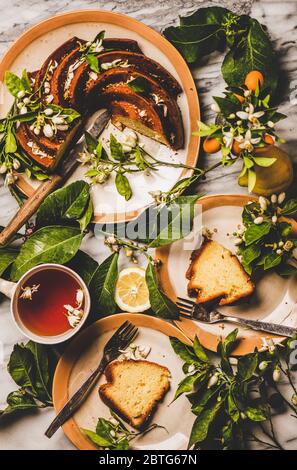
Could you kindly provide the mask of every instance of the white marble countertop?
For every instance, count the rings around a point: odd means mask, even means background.
[[[176,23],[179,15],[186,15],[196,10],[200,4],[206,6],[215,3],[241,13],[249,13],[268,26],[276,49],[280,54],[283,88],[281,111],[289,116],[279,124],[279,133],[288,141],[284,146],[296,163],[297,159],[296,146],[297,110],[297,0],[219,0],[221,2],[197,0],[145,0],[141,2],[135,0],[119,0],[115,1],[105,0],[22,0],[11,0],[8,7],[4,0],[0,0],[1,9],[0,28],[0,57],[13,41],[30,26],[47,17],[67,11],[88,8],[104,9],[127,14],[160,31],[166,26]],[[43,434],[53,415],[53,410],[49,409],[32,415],[19,417],[0,427],[0,449],[73,449],[72,445],[60,430],[50,441]],[[14,326],[9,313],[9,302],[4,300],[0,305],[0,409],[4,407],[7,394],[16,388],[6,370],[6,365],[14,344],[24,339]],[[212,114],[210,108],[211,96],[219,93],[225,86],[220,74],[222,55],[212,54],[208,61],[204,60],[201,66],[192,70],[198,88],[204,120],[210,118]],[[225,171],[219,168],[208,176],[207,183],[199,183],[197,191],[206,193],[243,193],[244,189],[237,185],[236,180],[239,169],[234,166],[231,170]],[[280,415],[276,418],[278,437],[284,443],[286,448],[297,449],[297,434],[294,430],[296,421],[288,413]],[[0,225],[5,225],[14,214],[17,208],[16,202],[0,180]],[[205,156],[201,155],[200,163]]]

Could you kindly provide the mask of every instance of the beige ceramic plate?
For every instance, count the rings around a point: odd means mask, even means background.
[[[178,384],[184,376],[182,369],[182,362],[172,349],[168,337],[173,336],[189,344],[189,340],[175,326],[160,319],[141,314],[127,314],[123,313],[104,318],[93,324],[77,337],[70,345],[59,362],[55,374],[53,388],[53,399],[56,412],[60,410],[65,403],[82,384],[97,366],[102,356],[102,350],[107,341],[114,332],[124,321],[128,320],[139,327],[139,334],[135,341],[136,344],[147,345],[151,346],[151,351],[147,359],[168,367],[171,373],[171,387],[153,417],[153,421],[166,428],[167,432],[163,429],[157,429],[134,441],[133,449],[173,449],[186,449],[194,418],[191,412],[188,401],[185,397],[181,397],[171,404]],[[80,430],[81,427],[94,430],[99,417],[110,417],[109,409],[103,403],[99,397],[98,386],[106,381],[104,375],[79,410],[74,415],[63,427],[64,432],[76,447],[82,450],[92,450],[97,449]]]
[[[161,35],[149,27],[127,16],[111,12],[96,10],[83,10],[63,14],[48,19],[37,24],[22,35],[10,48],[2,60],[0,66],[0,80],[3,80],[5,71],[10,70],[18,74],[25,68],[29,71],[37,70],[50,53],[66,40],[74,36],[89,40],[93,39],[100,30],[106,30],[106,37],[124,37],[136,40],[145,54],[162,64],[180,83],[184,91],[177,100],[182,113],[185,131],[185,148],[176,153],[171,151],[166,147],[143,138],[144,143],[148,151],[160,159],[184,163],[195,167],[198,156],[199,146],[199,138],[192,135],[197,126],[197,121],[200,115],[198,97],[193,78],[184,60],[175,48]],[[108,222],[128,220],[138,216],[140,212],[152,202],[149,191],[158,190],[167,191],[182,177],[191,175],[191,171],[166,167],[153,175],[135,174],[130,179],[133,192],[133,197],[127,202],[116,193],[112,179],[103,186],[98,184],[93,190],[94,213],[96,222]],[[31,195],[36,188],[36,184],[22,176],[19,180],[19,186],[26,195]],[[10,106],[13,98],[4,90],[3,99],[0,109],[0,115],[4,117]],[[81,179],[85,173],[85,169],[79,168],[72,177],[71,181]]]
[[[255,281],[256,290],[249,302],[236,306],[225,306],[221,311],[235,316],[287,325],[296,328],[297,324],[297,309],[295,305],[297,298],[297,281],[296,277],[285,279],[272,272]],[[197,202],[202,205],[202,222],[203,226],[215,231],[212,238],[217,241],[235,253],[236,249],[232,234],[241,222],[242,207],[250,200],[250,196],[232,195],[219,195],[206,197]],[[160,271],[160,278],[162,286],[169,297],[175,301],[177,296],[187,298],[187,282],[185,274],[190,262],[190,258],[193,247],[187,250],[182,240],[156,251],[156,257],[163,261]],[[192,340],[196,334],[204,346],[212,351],[216,350],[218,341],[234,329],[234,325],[226,323],[209,325],[187,319],[183,319],[175,323]],[[240,342],[233,354],[239,355],[251,352],[256,348],[262,348],[265,343],[265,338],[272,337],[272,335],[247,329],[239,328],[239,334]],[[278,336],[274,340],[279,341],[284,339]],[[197,226],[196,231],[202,228]]]

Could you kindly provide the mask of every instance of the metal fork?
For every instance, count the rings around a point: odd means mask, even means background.
[[[128,321],[125,321],[116,331],[106,344],[104,348],[103,355],[99,365],[96,369],[65,405],[53,421],[44,434],[50,439],[56,431],[71,417],[85,399],[102,373],[103,373],[107,365],[121,354],[120,350],[125,350],[135,338],[138,332],[138,328]]]
[[[282,336],[291,337],[295,336],[297,334],[297,330],[293,328],[282,325],[247,319],[225,315],[215,309],[208,310],[200,304],[197,304],[193,301],[179,297],[178,297],[177,305],[180,311],[180,315],[183,317],[193,319],[202,322],[210,324],[227,321],[228,322],[234,323],[257,330],[271,333]]]

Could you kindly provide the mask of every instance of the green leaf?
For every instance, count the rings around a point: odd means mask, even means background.
[[[163,293],[158,284],[155,268],[153,264],[149,261],[146,271],[146,281],[149,291],[149,295],[151,307],[152,311],[159,317],[166,319],[175,319],[179,318],[179,311],[175,303],[173,302]]]
[[[256,174],[254,170],[248,169],[248,191],[251,192],[252,192],[256,184]]]
[[[83,181],[76,181],[76,182],[57,190],[48,196],[40,206],[37,212],[36,223],[37,227],[41,227],[68,222],[78,222],[85,215],[87,216],[83,223],[90,222],[90,215],[91,209],[90,196],[89,194],[90,188],[89,184]]]
[[[227,399],[227,410],[228,414],[234,422],[237,422],[240,416],[240,413],[238,408],[236,404],[232,394],[230,390]]]
[[[241,261],[244,266],[248,266],[250,264],[261,255],[261,250],[260,246],[253,244],[254,245],[250,245],[241,249],[241,257],[242,255]]]
[[[197,24],[193,25],[188,25],[176,27],[171,26],[165,29],[163,33],[166,38],[176,47],[189,64],[195,63],[204,56],[207,55],[216,50],[221,50],[225,43],[225,37],[223,27],[219,24]]]
[[[210,362],[208,357],[197,336],[196,335],[193,344],[193,349],[195,353],[195,354],[199,360],[205,363],[209,363]]]
[[[64,108],[61,106],[53,104],[51,104],[47,107],[50,107],[54,112],[55,113],[59,113],[65,116],[67,123],[72,123],[72,122],[80,117],[80,113],[74,109],[72,108]]]
[[[110,137],[110,152],[113,159],[121,161],[124,160],[124,153],[123,148],[121,143],[117,141],[117,140],[111,132]]]
[[[9,373],[16,384],[23,388],[27,388],[31,389],[34,394],[37,395],[37,391],[35,387],[35,372],[34,357],[31,351],[22,344],[16,344],[13,349],[7,367]]]
[[[81,427],[82,432],[96,445],[99,447],[110,447],[112,446],[112,442],[105,439],[94,432],[93,431],[82,428]]]
[[[17,97],[17,94],[21,91],[25,91],[25,87],[23,82],[22,81],[18,76],[13,73],[9,71],[6,71],[5,74],[4,78],[4,82],[9,92],[15,97]]]
[[[238,111],[238,101],[236,97],[237,102],[232,101],[229,97],[213,97],[214,101],[219,105],[220,111],[224,116],[224,117],[228,118],[229,115]]]
[[[34,266],[44,263],[54,263],[65,264],[76,254],[80,246],[83,236],[83,235],[79,229],[71,227],[53,226],[43,227],[31,235],[22,246],[20,252],[12,266],[11,278],[15,281],[19,280],[21,276]]]
[[[99,418],[96,427],[96,434],[107,441],[111,441],[113,442],[114,440],[110,434],[113,429],[114,431],[114,426],[111,422],[104,418]],[[113,418],[115,419],[119,420],[117,418]]]
[[[31,92],[31,83],[26,69],[25,68],[22,72],[21,80],[24,87],[26,91]]]
[[[98,73],[100,72],[99,61],[97,56],[92,53],[87,53],[85,57],[86,62],[88,63],[92,71],[96,72],[94,73]]]
[[[277,158],[259,157],[253,157],[253,161],[259,166],[264,167],[269,167],[273,165],[275,163],[276,159]]]
[[[245,233],[245,240],[246,246],[248,246],[256,242],[269,233],[272,226],[271,222],[264,222],[261,224],[257,225],[253,223],[247,229]]]
[[[93,216],[93,205],[91,197],[89,197],[89,202],[86,210],[84,214],[78,220],[80,227],[81,231],[83,232],[88,226],[92,220]]]
[[[200,8],[190,15],[186,17],[180,17],[180,21],[182,25],[200,25],[209,24],[220,25],[225,22],[226,16],[230,14],[230,10],[222,7],[216,6],[211,6],[213,7]]]
[[[197,201],[201,196],[199,194],[194,196],[180,196],[176,198],[170,203],[158,209],[155,214],[155,221],[151,220],[152,230],[149,236],[150,238],[149,247],[153,248],[170,244],[187,236],[191,231],[193,227],[193,221],[195,213],[195,205]]]
[[[273,268],[277,266],[281,263],[282,259],[282,255],[279,255],[275,253],[271,253],[265,257],[264,262],[264,270],[267,270]]]
[[[293,199],[286,201],[284,205],[281,210],[282,215],[288,216],[293,215],[297,213],[297,201],[296,199]]]
[[[237,367],[238,375],[239,376],[241,381],[245,381],[250,380],[256,370],[258,363],[258,354],[256,353],[251,353],[246,355],[239,358]]]
[[[93,258],[83,251],[79,250],[72,260],[68,264],[69,267],[79,274],[86,284],[88,288],[95,274],[99,267],[99,264]]]
[[[251,71],[255,69],[263,73],[265,86],[269,88],[274,93],[277,87],[279,71],[277,58],[270,41],[267,35],[258,21],[251,18],[249,20],[249,27],[247,35],[244,35],[241,40],[235,42],[235,44],[228,53],[223,61],[222,70],[223,76],[228,85],[233,86],[237,86],[244,83],[245,77]]]
[[[266,421],[268,417],[268,411],[266,406],[260,406],[258,407],[249,407],[244,410],[245,413],[249,419],[253,421],[258,422]]]
[[[210,388],[205,388],[205,387],[199,390],[193,400],[192,408],[191,409],[193,413],[197,416],[199,416],[204,410],[212,398],[216,396],[217,395],[220,388],[220,386],[214,386]]]
[[[96,151],[97,145],[98,147],[98,142],[89,132],[85,131],[84,136],[85,134],[85,139],[88,152],[93,153],[97,152]]]
[[[30,350],[33,355],[35,362],[35,387],[38,397],[42,401],[52,401],[51,394],[49,388],[50,383],[49,366],[48,356],[46,350],[45,346],[39,344],[29,340],[25,347]]]
[[[115,290],[118,274],[118,261],[119,253],[113,253],[100,265],[94,274],[90,283],[90,291],[94,308],[98,310],[105,315],[115,313],[117,306],[115,300]]]
[[[38,406],[33,398],[23,390],[19,390],[10,393],[7,398],[7,402],[8,406],[4,410],[0,410],[0,417],[7,415],[9,415],[23,411],[28,411],[39,408]]]
[[[0,248],[0,277],[4,273],[9,266],[13,263],[18,253],[17,249],[6,247],[8,248]]]
[[[227,336],[224,340],[220,341],[217,347],[217,353],[220,355],[221,359],[221,367],[223,371],[227,374],[231,376],[233,376],[233,371],[231,366],[229,362],[229,356],[237,341],[238,328],[229,333]]]
[[[201,372],[200,370],[192,375],[186,376],[179,384],[175,394],[174,400],[184,393],[188,393],[193,391],[194,388],[197,381],[201,375],[202,373],[205,377],[205,371]]]
[[[10,128],[8,128],[5,143],[5,153],[8,154],[14,154],[17,150],[17,144],[16,139],[13,132]]]
[[[115,180],[116,187],[119,194],[124,197],[127,202],[132,196],[132,190],[128,179],[125,175],[121,173],[117,173]]]
[[[173,349],[176,354],[183,360],[187,363],[190,364],[197,362],[197,358],[194,352],[193,348],[185,344],[178,339],[174,337],[170,337],[170,342]]]
[[[222,401],[216,402],[210,407],[206,409],[197,417],[195,421],[192,429],[190,438],[188,448],[191,448],[194,444],[199,443],[205,440],[208,434],[210,425],[212,424],[224,402],[223,399]]]
[[[151,88],[149,82],[143,77],[141,77],[139,76],[128,82],[128,86],[136,93],[144,94],[146,95],[150,93]]]

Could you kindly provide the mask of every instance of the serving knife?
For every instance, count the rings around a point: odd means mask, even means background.
[[[70,151],[68,156],[62,161],[57,173],[50,175],[48,179],[41,183],[37,190],[29,197],[0,234],[0,245],[6,245],[13,236],[34,214],[46,197],[65,182],[73,173],[79,164],[76,157],[83,150],[85,143],[84,134]],[[102,132],[106,126],[110,118],[110,114],[106,109],[92,122],[88,121],[85,127],[85,129],[97,138]]]

